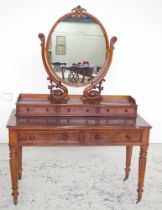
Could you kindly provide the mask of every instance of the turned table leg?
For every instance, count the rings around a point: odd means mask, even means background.
[[[11,174],[12,188],[13,192],[12,193],[13,197],[13,201],[16,206],[18,199],[18,193],[19,195],[18,190],[18,170],[19,164],[18,159],[19,161],[18,156],[18,147],[16,146],[12,146],[8,147],[10,148],[10,168]]]
[[[125,176],[124,181],[128,179],[130,170],[131,162],[132,152],[133,146],[127,146],[126,149],[126,161]]]
[[[137,203],[141,200],[143,191],[144,179],[145,175],[145,171],[147,159],[147,153],[148,145],[144,145],[146,146],[141,146],[140,149],[139,165],[138,181],[138,191],[137,189],[138,194]]]
[[[22,147],[19,147],[18,150],[18,179],[20,179],[21,181],[22,175]]]

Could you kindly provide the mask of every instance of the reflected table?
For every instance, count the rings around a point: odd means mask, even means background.
[[[18,120],[15,116],[15,110],[13,110],[10,116],[7,126],[9,133],[10,162],[10,167],[11,173],[13,202],[17,205],[18,199],[18,181],[22,176],[22,147],[29,146],[126,146],[126,157],[125,180],[128,178],[130,170],[132,151],[133,146],[140,146],[140,152],[139,159],[137,199],[138,203],[141,200],[142,196],[144,182],[147,152],[148,147],[149,143],[149,132],[151,127],[143,118],[139,116],[135,119],[131,118],[103,117],[56,117],[52,117],[48,116],[44,117],[20,117]]]
[[[62,68],[62,71],[69,70],[70,72],[68,78],[69,82],[72,83],[77,83],[79,79],[79,75],[82,75],[82,79],[81,83],[84,83],[85,81],[85,77],[89,77],[87,78],[91,79],[93,75],[94,66],[92,65],[74,65],[70,66],[66,66]]]

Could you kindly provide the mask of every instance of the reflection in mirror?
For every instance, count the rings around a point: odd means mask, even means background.
[[[50,38],[48,46],[48,52],[49,60],[53,69],[57,76],[63,80],[67,83],[74,84],[78,85],[85,84],[90,80],[95,77],[96,77],[99,71],[102,67],[105,61],[106,47],[104,35],[100,27],[94,20],[89,17],[84,17],[78,18],[71,16],[60,22],[55,28]]]

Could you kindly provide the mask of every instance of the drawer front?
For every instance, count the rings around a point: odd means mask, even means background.
[[[73,106],[75,107],[69,106],[63,106],[65,107],[60,107],[60,114],[66,116],[95,116],[99,114],[96,111],[96,107],[80,106]]]
[[[36,115],[45,116],[56,115],[57,111],[57,107],[42,106],[38,106],[22,105],[24,106],[19,106],[17,109],[17,115],[24,116],[30,116],[34,115],[32,116]]]
[[[29,142],[27,143],[34,142],[42,142],[46,143],[51,142],[55,144],[61,145],[64,144],[72,144],[70,145],[76,144],[80,144],[80,133],[78,132],[70,131],[66,132],[56,131],[58,132],[52,131],[19,131],[18,134],[18,141],[21,142]]]
[[[130,142],[139,142],[141,141],[141,137],[142,133],[140,132],[132,132],[134,131],[128,132],[130,131],[126,132],[119,131],[121,132],[115,131],[102,132],[98,131],[100,132],[89,132],[85,133],[84,143],[87,144],[91,144],[91,145],[95,144],[99,145],[103,145],[107,143],[114,142],[118,143],[123,142],[127,143]]]
[[[106,108],[101,108],[101,114],[105,116],[105,115],[108,116],[116,116],[120,117],[118,116],[124,116],[126,117],[129,116],[127,117],[132,116],[136,116],[136,110],[135,108],[119,107],[112,107],[108,108],[104,107]]]

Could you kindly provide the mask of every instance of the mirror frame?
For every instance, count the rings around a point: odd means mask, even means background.
[[[106,59],[108,56],[109,47],[108,36],[105,29],[102,24],[97,18],[92,15],[88,13],[83,9],[82,8],[82,12],[77,13],[75,7],[71,12],[64,15],[57,20],[52,27],[48,35],[46,45],[46,56],[47,62],[50,67],[50,71],[52,71],[53,77],[59,80],[64,84],[69,85],[67,86],[78,87],[86,86],[92,82],[95,81],[98,76],[97,74],[97,76],[86,83],[77,84],[73,83],[70,83],[65,81],[61,78],[54,72],[50,62],[48,54],[50,38],[51,38],[52,34],[55,30],[55,29],[59,24],[62,21],[69,17],[74,16],[79,19],[80,18],[83,16],[85,16],[89,17],[98,24],[100,28],[103,33],[105,42],[105,46],[106,50],[104,64],[103,63],[102,67],[99,72],[102,71],[103,68],[105,64],[106,60]],[[77,12],[79,8],[77,6]],[[77,15],[78,14],[80,15]]]
[[[104,88],[100,86],[104,80],[104,78],[108,71],[111,64],[112,59],[113,55],[114,44],[117,40],[117,38],[116,37],[112,37],[109,44],[108,36],[104,27],[100,21],[94,16],[89,13],[83,8],[80,6],[75,7],[71,12],[64,15],[57,20],[52,27],[48,35],[46,43],[45,42],[45,38],[44,34],[41,33],[38,35],[41,40],[42,56],[43,63],[47,73],[49,77],[47,78],[49,79],[51,84],[49,87],[50,91],[50,95],[49,99],[54,100],[61,99],[65,99],[66,101],[69,97],[68,96],[68,91],[67,87],[63,85],[63,84],[74,87],[80,87],[87,86],[84,90],[83,94],[82,99],[102,99],[101,92]],[[84,16],[87,16],[94,20],[99,26],[103,33],[105,40],[105,49],[106,47],[105,59],[104,63],[97,76],[91,79],[86,83],[80,84],[78,85],[69,83],[60,78],[54,71],[51,65],[48,54],[49,46],[50,39],[53,32],[59,23],[63,20],[71,16],[75,16],[76,18],[80,18]],[[98,88],[98,90],[94,89]]]

